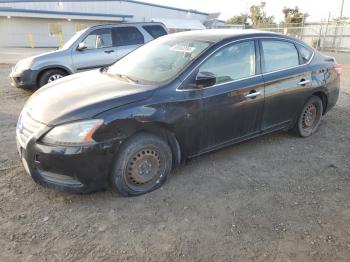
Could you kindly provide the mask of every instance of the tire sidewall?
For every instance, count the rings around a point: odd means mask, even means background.
[[[323,108],[322,100],[318,97],[314,96],[312,96],[304,106],[302,110],[298,120],[297,125],[298,132],[301,137],[308,137],[315,133],[317,131],[320,124],[321,123]],[[303,116],[305,111],[310,104],[315,104],[317,111],[317,117],[316,121],[317,121],[316,125],[310,130],[305,130],[303,127]]]
[[[57,74],[57,75],[61,75],[63,77],[67,75],[61,70],[55,69],[51,69],[53,70],[48,70],[43,73],[40,77],[39,82],[39,87],[41,87],[49,83],[48,82],[48,81],[51,76]]]
[[[142,133],[135,136],[124,142],[118,151],[115,159],[114,164],[111,175],[111,184],[113,188],[123,196],[136,196],[144,194],[153,191],[158,188],[162,186],[165,182],[172,168],[172,155],[171,150],[167,143],[156,136],[149,134]],[[162,176],[158,180],[159,182],[154,184],[154,185],[146,190],[136,191],[128,186],[126,175],[127,177],[126,171],[127,165],[130,158],[139,151],[146,148],[151,149],[157,151],[160,157],[161,161],[161,172]]]

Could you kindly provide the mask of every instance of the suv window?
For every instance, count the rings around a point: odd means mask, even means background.
[[[135,27],[117,27],[113,28],[113,37],[114,45],[117,46],[121,46],[134,45],[143,44],[144,42],[144,38],[140,31]]]
[[[264,59],[264,73],[279,70],[288,68],[299,65],[299,58],[297,50],[293,43],[288,42],[284,41],[272,40],[262,40],[262,44]]]
[[[298,45],[303,62],[303,63],[307,63],[310,59],[313,53],[312,51],[304,46],[300,45]]]
[[[255,48],[254,41],[249,41],[240,43],[236,44],[233,44],[223,48],[210,57],[199,69],[200,72],[209,72],[215,74],[217,79],[215,84],[223,83],[255,75]]]
[[[141,27],[144,29],[155,39],[159,37],[167,34],[167,33],[163,27],[159,25],[149,25]]]
[[[112,42],[111,29],[107,28],[102,28],[104,29],[97,29],[93,31],[85,38],[83,42],[84,42],[88,50],[89,49],[93,49],[110,47],[112,46]]]

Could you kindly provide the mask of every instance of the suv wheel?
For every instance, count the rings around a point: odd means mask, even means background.
[[[51,70],[44,71],[41,75],[39,79],[39,87],[41,87],[45,85],[63,77],[67,75],[67,73],[62,70],[58,69],[49,69]]]
[[[146,133],[141,133],[132,137],[122,145],[118,153],[111,176],[111,183],[113,188],[123,196],[136,196],[150,192],[160,187],[164,183],[172,168],[172,153],[168,144],[162,139],[154,135]]]

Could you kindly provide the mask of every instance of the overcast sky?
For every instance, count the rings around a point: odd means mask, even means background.
[[[293,7],[298,6],[302,12],[307,12],[310,16],[306,21],[319,21],[322,19],[327,20],[329,12],[331,12],[331,18],[339,17],[340,15],[341,0],[265,0],[266,4],[266,11],[268,16],[272,15],[279,21],[283,20],[283,15],[282,10],[284,6]],[[148,2],[172,6],[187,9],[195,9],[199,11],[212,13],[219,12],[221,13],[220,19],[225,20],[230,17],[247,11],[250,5],[262,2],[261,1],[249,0],[142,0]],[[345,0],[343,16],[350,17],[350,0]]]

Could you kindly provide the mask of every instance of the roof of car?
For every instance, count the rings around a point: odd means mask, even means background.
[[[244,37],[274,37],[289,38],[284,35],[276,33],[264,31],[255,30],[251,29],[210,29],[206,30],[189,31],[172,34],[167,36],[172,37],[176,37],[189,39],[193,39],[201,41],[218,42],[228,39]]]
[[[151,25],[160,25],[164,27],[165,27],[163,23],[159,22],[124,22],[120,23],[116,23],[102,24],[94,25],[88,28],[95,28],[112,27],[118,27],[133,26],[142,25],[140,26],[146,25],[144,26]]]

